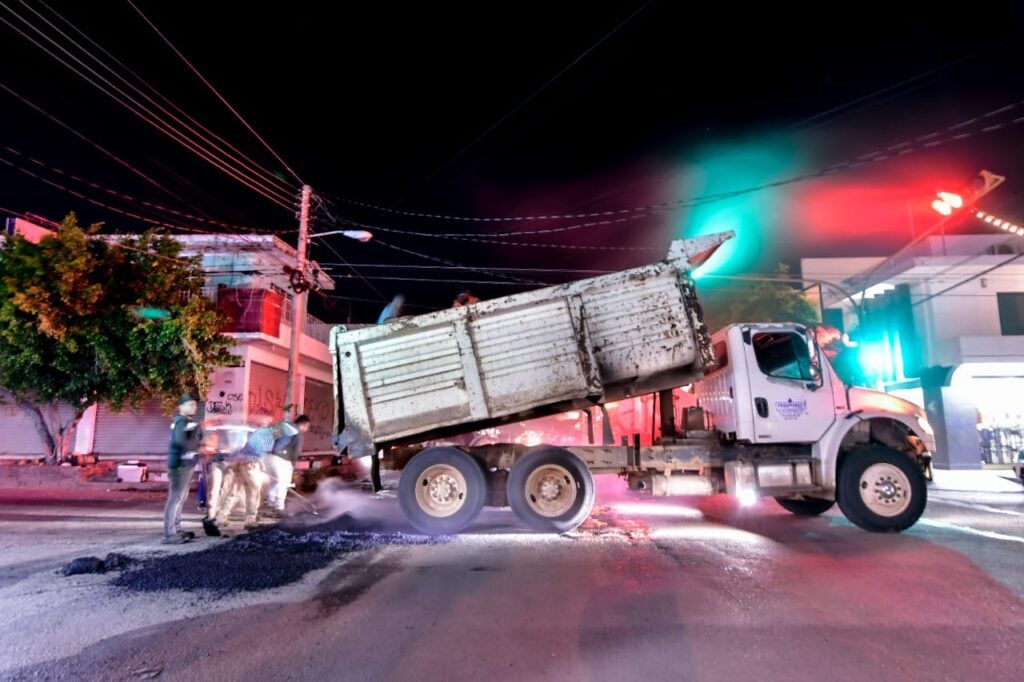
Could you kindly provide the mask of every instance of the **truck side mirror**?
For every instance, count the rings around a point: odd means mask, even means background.
[[[821,351],[813,336],[809,335],[806,337],[809,362],[809,372],[812,379],[805,385],[808,390],[815,391],[823,387],[824,383],[824,375],[821,362]]]

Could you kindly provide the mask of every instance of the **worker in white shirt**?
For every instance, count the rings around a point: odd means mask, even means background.
[[[269,488],[267,498],[268,515],[279,516],[283,514],[288,490],[292,484],[294,470],[301,452],[302,436],[309,431],[311,424],[307,415],[301,415],[293,422],[283,421],[275,429],[276,439],[271,453],[263,460],[269,479]]]

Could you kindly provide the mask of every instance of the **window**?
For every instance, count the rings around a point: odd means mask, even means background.
[[[813,381],[814,377],[808,343],[801,335],[790,332],[770,333],[765,332],[755,334],[752,341],[755,355],[760,368],[767,376],[805,381]]]
[[[1013,293],[997,293],[999,316],[1002,335],[1024,335],[1024,292],[1017,292]]]

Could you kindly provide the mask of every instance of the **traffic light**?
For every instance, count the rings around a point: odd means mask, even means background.
[[[932,201],[931,205],[934,210],[944,216],[951,216],[954,211],[973,204],[983,196],[1005,181],[1005,177],[997,175],[987,170],[982,170],[955,192],[945,191],[940,191],[936,193],[937,198]]]
[[[865,383],[873,385],[879,382],[896,382],[919,376],[922,362],[913,315],[909,285],[901,284],[865,301],[859,326],[854,335],[857,345],[858,372]]]
[[[963,198],[958,194],[946,192],[937,192],[938,198],[932,201],[932,208],[942,215],[947,216],[951,215],[954,209],[960,209],[963,205]]]

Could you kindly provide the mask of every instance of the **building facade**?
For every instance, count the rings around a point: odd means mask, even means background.
[[[265,411],[280,419],[284,412],[293,315],[289,290],[289,269],[297,262],[294,248],[273,235],[206,235],[176,236],[183,243],[183,256],[199,256],[207,276],[203,293],[212,299],[229,320],[223,331],[235,342],[232,351],[237,360],[234,366],[219,368],[211,375],[212,386],[201,402],[200,415],[210,423],[245,423],[255,412]],[[166,452],[169,420],[158,401],[148,401],[134,410],[115,412],[106,404],[90,407],[78,425],[75,454],[93,454],[102,459],[161,459]],[[333,389],[328,339],[331,325],[307,315],[303,327],[299,357],[299,391],[294,400],[311,419],[311,429],[303,441],[304,454],[333,452],[331,441],[333,422]],[[43,448],[31,420],[14,405],[0,405],[0,427],[6,435],[0,442],[0,457],[39,458]],[[19,219],[8,221],[7,232],[36,239],[45,234],[45,229]],[[333,280],[313,266],[318,287],[333,290]]]
[[[826,321],[842,327],[854,337],[859,366],[875,385],[926,407],[937,438],[936,467],[966,469],[1012,463],[1024,447],[1024,238],[995,235],[933,236],[894,259],[805,258],[801,263],[803,276],[837,285],[822,288],[821,303]]]

